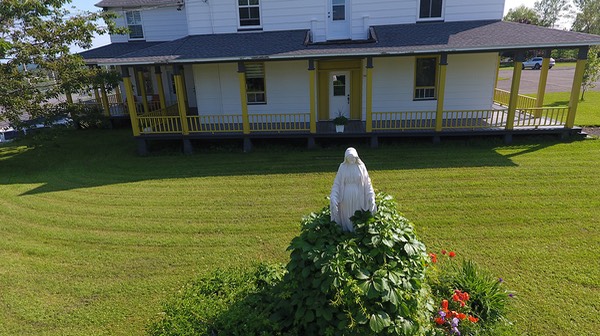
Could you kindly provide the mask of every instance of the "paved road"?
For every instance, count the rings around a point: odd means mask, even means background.
[[[567,92],[571,90],[575,67],[555,67],[549,70],[547,83],[546,92]],[[522,71],[519,93],[537,93],[540,71],[526,69]],[[497,86],[500,89],[510,91],[512,75],[512,70],[501,70],[499,72],[499,78]],[[596,87],[590,90],[600,91],[600,81],[596,83]]]

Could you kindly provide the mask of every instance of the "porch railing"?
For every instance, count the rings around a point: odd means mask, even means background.
[[[194,116],[187,116],[189,131],[199,133],[215,133],[238,132],[243,132],[243,121],[241,115],[196,115]]]
[[[177,105],[172,105],[164,109],[159,109],[142,114],[137,117],[141,134],[158,134],[181,133],[182,129]]]
[[[301,114],[255,114],[249,115],[250,130],[255,132],[268,131],[284,132],[287,131],[308,131],[310,128],[310,113],[303,113]]]
[[[373,124],[373,130],[426,130],[435,129],[436,111],[418,111],[416,112],[372,112]]]
[[[483,110],[464,110],[444,111],[442,122],[442,128],[447,129],[472,129],[495,128],[504,127],[506,124],[506,115],[507,109],[487,109]]]
[[[515,127],[538,127],[559,126],[563,126],[565,125],[569,109],[568,107],[564,106],[562,107],[555,107],[533,108],[522,109],[516,114],[514,124]]]
[[[502,89],[495,88],[494,93],[494,102],[501,105],[508,107],[510,99],[510,92]],[[527,109],[536,107],[536,98],[524,95],[519,94],[517,101],[517,109]]]

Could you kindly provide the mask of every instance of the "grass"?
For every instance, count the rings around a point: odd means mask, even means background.
[[[579,101],[576,115],[575,124],[581,126],[600,126],[600,91],[587,91],[584,96],[584,101]],[[570,98],[570,93],[566,92],[559,92],[557,93],[546,93],[544,97],[544,106],[567,106]],[[537,95],[530,95],[534,97]]]
[[[560,68],[573,67],[573,69],[576,65],[576,62],[558,62],[552,67],[555,68]],[[500,68],[502,70],[513,70],[514,68],[515,67],[511,64],[512,65],[501,65]]]
[[[287,261],[286,247],[299,230],[300,217],[323,207],[346,144],[308,152],[302,147],[257,146],[255,152],[244,154],[230,145],[198,150],[193,156],[184,156],[166,150],[152,157],[137,157],[129,130],[106,131],[68,131],[0,146],[0,313],[0,335],[142,335],[148,322],[159,315],[162,302],[188,281],[219,267],[246,265],[256,261]],[[469,257],[503,279],[517,294],[510,317],[515,321],[514,335],[591,335],[600,328],[597,316],[600,272],[597,266],[600,237],[600,175],[592,172],[600,163],[600,140],[561,142],[555,138],[517,138],[514,144],[507,147],[498,140],[449,140],[436,147],[427,142],[382,143],[378,150],[355,144],[369,169],[375,188],[396,196],[401,211],[415,223],[420,236],[430,250],[449,249]]]

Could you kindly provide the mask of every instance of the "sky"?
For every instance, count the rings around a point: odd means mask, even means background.
[[[93,5],[101,0],[73,0],[71,4],[75,9],[68,8],[72,11],[82,10],[87,11],[96,11],[100,9]],[[505,5],[504,14],[506,14],[509,9],[522,5],[532,8],[536,0],[505,0]],[[94,39],[92,48],[96,48],[110,43],[110,39],[108,35],[104,35],[102,36],[98,36]],[[79,48],[73,47],[71,52],[78,52],[83,51]]]

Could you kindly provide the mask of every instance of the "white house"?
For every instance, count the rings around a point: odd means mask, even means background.
[[[249,146],[253,137],[306,137],[311,144],[316,137],[369,137],[375,145],[381,136],[418,135],[439,136],[474,133],[504,134],[508,141],[515,132],[563,132],[572,130],[581,78],[589,46],[600,44],[600,36],[563,31],[523,24],[501,21],[505,0],[308,0],[302,1],[276,0],[102,0],[96,6],[119,13],[118,25],[129,27],[129,35],[111,35],[112,44],[81,53],[88,64],[119,67],[123,75],[121,90],[114,100],[97,98],[107,112],[114,115],[124,112],[131,119],[133,132],[144,152],[146,139],[161,137],[183,138],[185,151],[191,150],[189,139],[212,137],[240,137]],[[573,85],[574,97],[567,107],[542,108],[550,50],[561,48],[579,48],[580,54]],[[532,49],[543,50],[545,58],[537,100],[517,95],[524,52]],[[499,52],[515,51],[515,79],[510,93],[495,90]],[[341,115],[350,119],[344,133],[336,134],[331,120]]]

